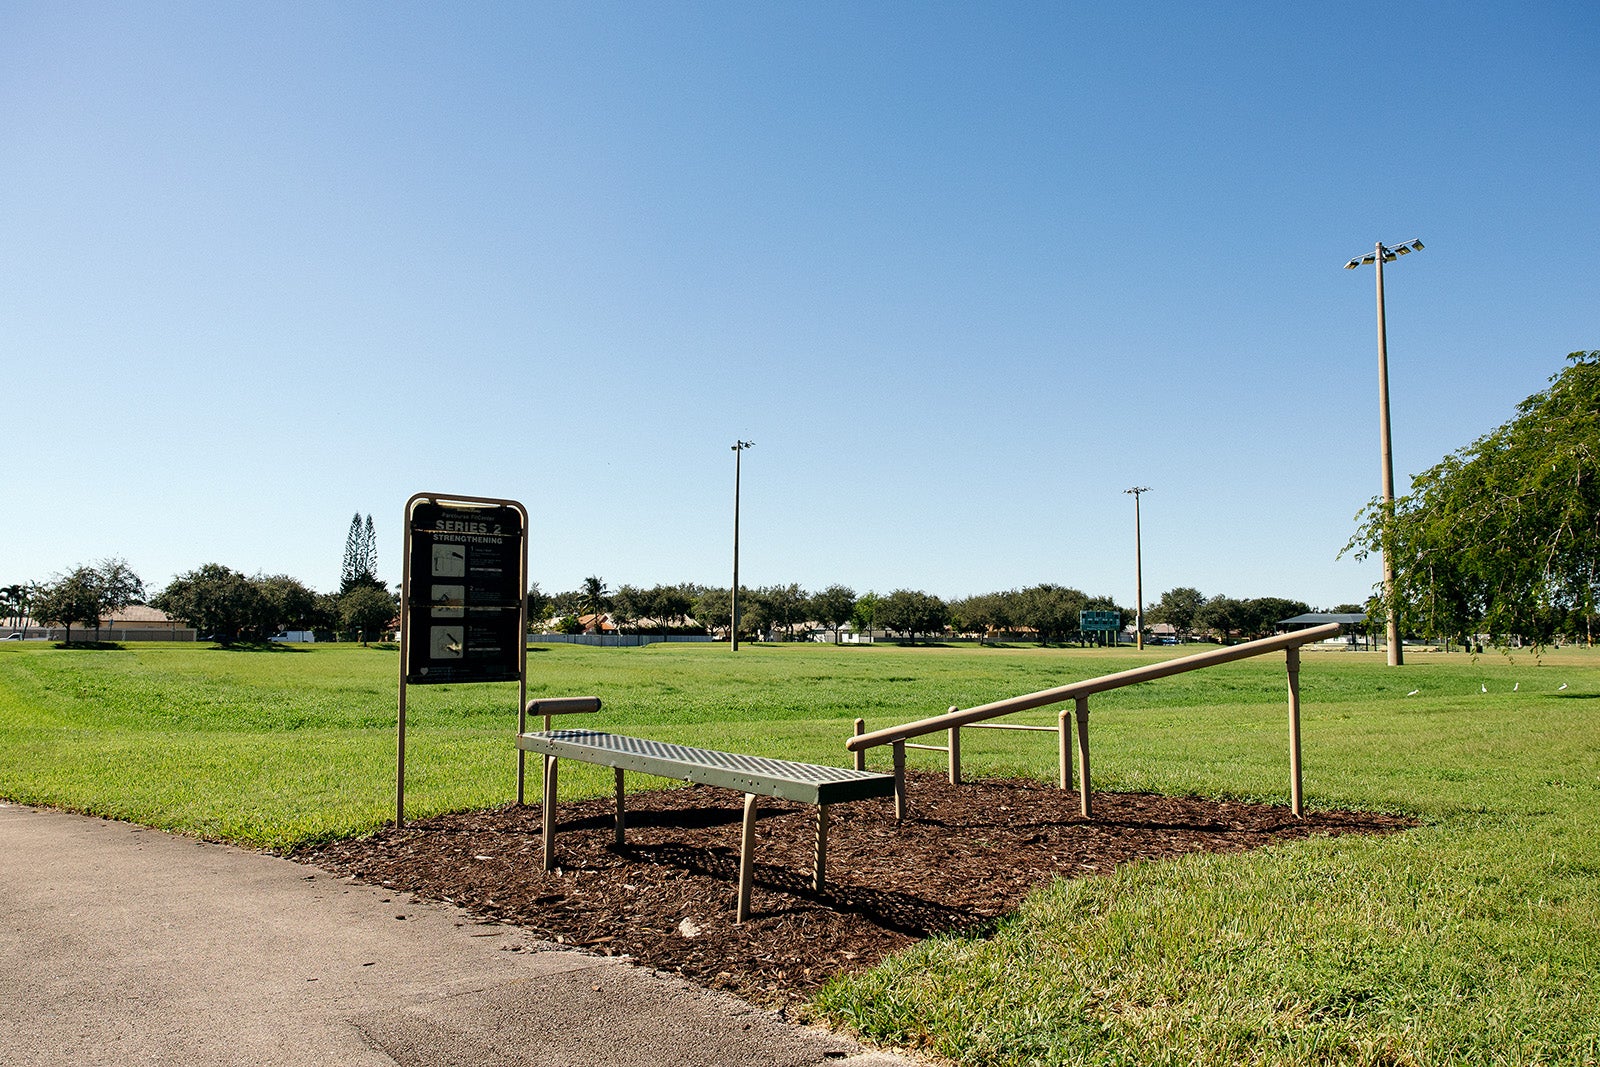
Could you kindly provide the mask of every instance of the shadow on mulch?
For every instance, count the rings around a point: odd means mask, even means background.
[[[983,935],[1033,888],[1054,878],[1104,874],[1121,864],[1198,852],[1232,852],[1315,835],[1392,832],[1416,825],[1411,819],[1343,811],[1314,811],[1297,821],[1286,807],[1145,794],[1095,793],[1093,820],[1082,819],[1077,794],[1030,780],[983,780],[952,787],[939,774],[910,773],[910,816],[897,826],[890,801],[868,800],[830,808],[826,887],[819,894],[810,888],[816,809],[780,801],[764,801],[757,829],[755,889],[750,921],[734,925],[742,797],[730,791],[696,786],[628,795],[627,845],[614,847],[611,798],[562,804],[556,841],[558,870],[542,871],[539,807],[507,807],[445,815],[296,853],[294,859],[427,899],[450,902],[486,919],[517,924],[546,939],[606,955],[625,954],[645,964],[770,1005],[803,1000],[836,973],[867,967],[917,940],[954,930]]]

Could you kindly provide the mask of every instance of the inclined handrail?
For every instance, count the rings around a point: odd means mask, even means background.
[[[969,724],[1011,713],[1027,710],[1208,667],[1300,646],[1337,635],[1342,627],[1337,623],[1329,623],[1304,630],[1246,642],[1226,648],[1216,649],[989,703],[851,737],[846,743],[847,750],[855,752]]]

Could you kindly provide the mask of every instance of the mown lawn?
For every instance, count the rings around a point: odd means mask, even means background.
[[[1415,813],[1422,828],[1390,838],[1319,840],[1243,855],[1195,857],[1042,888],[993,938],[932,940],[870,972],[838,979],[816,1001],[817,1014],[875,1040],[925,1049],[959,1063],[1597,1063],[1600,1035],[1600,655],[1568,649],[1532,656],[1415,654],[1397,671],[1372,654],[1307,652],[1302,677],[1307,804]],[[393,816],[396,653],[357,645],[252,653],[173,644],[78,652],[16,644],[0,646],[0,795],[275,849],[372,829]],[[553,646],[530,653],[530,695],[600,694],[607,709],[587,722],[669,740],[845,765],[843,742],[858,715],[872,728],[1111,671],[1178,652],[1006,649],[655,646],[633,650]],[[1111,693],[1091,704],[1096,787],[1285,800],[1287,767],[1281,656]],[[514,794],[515,686],[413,687],[409,712],[407,811],[414,814],[507,802]],[[1054,742],[1048,735],[985,731],[964,738],[967,773],[1054,776]],[[563,795],[601,794],[610,784],[597,768],[572,767]],[[1053,722],[1049,709],[1021,719]]]

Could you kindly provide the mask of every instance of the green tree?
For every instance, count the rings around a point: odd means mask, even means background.
[[[348,530],[341,572],[340,595],[346,594],[358,587],[386,588],[376,576],[376,543],[373,521],[370,515],[366,516],[364,524],[360,513],[356,512],[353,516]]]
[[[25,587],[19,583],[0,588],[0,613],[3,613],[8,628],[20,626],[24,612],[22,607],[22,603]]]
[[[857,597],[855,605],[852,611],[851,620],[857,632],[869,634],[877,624],[878,616],[878,608],[882,598],[871,590]]]
[[[612,620],[620,632],[627,632],[630,627],[637,629],[637,623],[649,614],[647,591],[629,584],[622,584],[610,597],[610,612]]]
[[[1273,635],[1276,631],[1277,622],[1310,612],[1309,605],[1301,601],[1270,597],[1261,597],[1244,601],[1241,623],[1247,637],[1256,638]]]
[[[112,616],[133,604],[141,602],[145,595],[143,582],[122,559],[105,559],[95,568],[94,574],[99,602],[99,609],[95,624],[98,637],[101,620]]]
[[[986,640],[991,637],[1009,631],[1018,625],[1018,593],[1014,590],[973,595],[950,603],[951,621],[953,627],[962,632],[978,632]]]
[[[288,575],[258,575],[251,579],[262,594],[261,613],[255,628],[264,631],[260,636],[268,637],[280,631],[291,629],[299,630],[314,629],[318,620],[318,595],[300,581]]]
[[[1218,595],[1207,599],[1197,613],[1194,621],[1195,629],[1212,632],[1222,644],[1230,643],[1233,636],[1244,631],[1249,624],[1250,620],[1242,602],[1235,598]]]
[[[855,608],[856,598],[854,590],[847,586],[835,584],[811,596],[809,604],[809,614],[817,621],[833,630],[835,644],[839,643],[839,630],[843,624],[851,619]]]
[[[1346,549],[1359,559],[1387,550],[1395,571],[1393,590],[1377,597],[1381,611],[1394,614],[1402,631],[1468,639],[1479,632],[1499,639],[1515,633],[1541,643],[1563,632],[1580,632],[1592,644],[1600,561],[1600,350],[1569,353],[1568,366],[1550,379],[1550,387],[1518,404],[1516,417],[1412,479],[1410,492],[1389,507],[1373,499],[1358,517],[1358,527]]]
[[[602,578],[595,576],[589,576],[584,579],[580,594],[585,612],[593,617],[592,624],[596,633],[601,632],[601,617],[611,608],[610,593]]]
[[[259,639],[264,620],[271,612],[259,584],[242,574],[220,564],[210,563],[176,576],[152,602],[154,606],[193,627],[204,637],[227,646],[243,640]]]
[[[1146,621],[1170,625],[1181,638],[1192,635],[1199,612],[1207,598],[1195,587],[1177,587],[1163,593],[1157,603],[1145,612]]]
[[[553,594],[546,609],[551,616],[560,617],[571,616],[575,617],[582,613],[583,609],[581,590],[570,590]]]
[[[62,625],[65,630],[65,643],[71,644],[71,627],[74,623],[98,625],[101,611],[99,576],[92,566],[80,566],[40,588],[33,601],[32,610],[35,620],[48,625]]]
[[[786,585],[764,586],[754,592],[753,604],[759,608],[762,621],[769,627],[782,627],[788,639],[793,640],[795,626],[805,620],[808,597],[798,584],[790,583]]]
[[[530,582],[526,596],[526,616],[529,632],[539,632],[550,617],[552,598],[541,591],[537,582]]]
[[[33,612],[42,622],[63,625],[67,632],[66,640],[70,643],[70,628],[73,623],[93,625],[98,636],[104,619],[143,599],[144,593],[143,583],[122,559],[107,559],[94,566],[79,566],[42,589],[33,606]]]
[[[648,616],[656,620],[664,637],[670,626],[681,626],[692,610],[695,599],[699,592],[698,587],[689,584],[659,585],[647,591],[644,596]]]
[[[370,586],[359,586],[340,597],[340,620],[346,630],[357,634],[362,644],[366,645],[371,637],[385,633],[395,618],[399,607],[397,598],[386,590]]]
[[[887,629],[903,634],[914,645],[918,635],[942,632],[949,619],[948,607],[940,598],[922,591],[899,589],[885,596],[876,607],[877,621]]]
[[[339,595],[334,593],[319,593],[315,596],[313,609],[307,620],[308,627],[313,630],[318,641],[334,639],[340,626]]]
[[[714,636],[726,636],[731,613],[731,592],[729,588],[721,587],[706,587],[701,590],[693,605],[692,612],[696,621]]]
[[[1079,590],[1050,583],[1045,583],[1020,590],[1015,596],[1015,622],[1035,630],[1040,646],[1046,645],[1053,641],[1062,641],[1080,629],[1080,613],[1088,607],[1088,597]]]

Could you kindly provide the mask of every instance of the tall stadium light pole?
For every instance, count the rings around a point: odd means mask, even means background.
[[[1376,291],[1380,434],[1383,516],[1386,526],[1393,516],[1394,488],[1387,362],[1385,302],[1383,274],[1384,263],[1425,247],[1419,239],[1392,246],[1376,243],[1374,252],[1350,260],[1344,265],[1347,270],[1373,263],[1376,269]],[[1394,565],[1388,545],[1388,532],[1386,528],[1382,539],[1383,583],[1387,619],[1386,626],[1387,663],[1391,666],[1403,665],[1403,650],[1393,600],[1395,581]]]
[[[1150,487],[1138,486],[1124,490],[1125,494],[1132,495],[1135,500],[1136,592],[1136,648],[1142,651],[1144,647],[1143,632],[1142,562],[1142,554],[1140,520],[1140,497],[1143,492],[1150,491]]]
[[[732,449],[736,454],[736,465],[733,552],[733,572],[731,596],[731,616],[730,623],[731,651],[737,651],[739,646],[737,633],[739,584],[739,523],[741,467],[742,451],[753,446],[753,442],[738,440]]]

